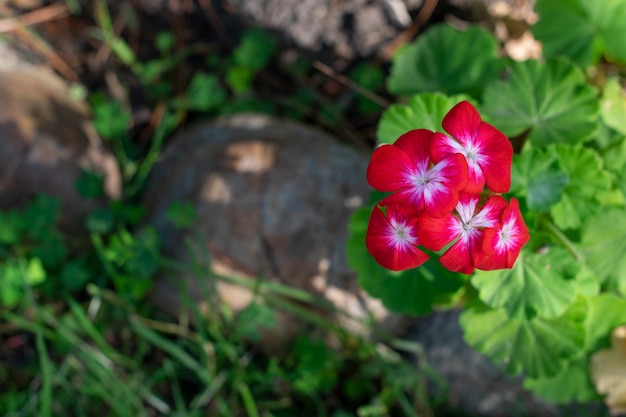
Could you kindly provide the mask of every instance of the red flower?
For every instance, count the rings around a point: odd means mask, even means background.
[[[518,201],[514,198],[512,198],[508,207],[503,211],[502,216],[496,228],[484,230],[483,251],[487,256],[477,264],[477,268],[485,270],[490,270],[508,268],[512,268],[523,246],[527,243],[530,238],[530,234],[521,214]]]
[[[452,211],[458,200],[458,193],[465,188],[467,182],[468,168],[464,157],[460,154],[451,153],[438,159],[437,164],[431,164],[430,154],[432,146],[433,132],[425,129],[419,129],[410,131],[398,138],[393,145],[383,145],[374,150],[367,172],[367,179],[371,186],[379,191],[395,193],[382,200],[381,205],[400,203],[413,205],[418,211],[425,211],[430,217],[442,217]]]
[[[503,193],[509,190],[511,183],[511,171],[513,148],[510,142],[504,134],[491,125],[482,121],[480,114],[469,102],[464,101],[459,103],[449,111],[442,121],[442,126],[452,137],[447,136],[438,132],[434,134],[430,155],[435,163],[456,153],[461,153],[466,157],[469,169],[469,173],[466,192],[473,194],[482,192],[485,184],[492,192]]]
[[[418,228],[418,236],[423,246],[436,252],[452,242],[456,241],[440,258],[441,264],[449,270],[470,274],[485,256],[483,249],[483,237],[486,229],[498,227],[503,211],[507,206],[506,200],[499,196],[491,196],[482,207],[478,206],[480,196],[463,193],[460,198],[455,210],[456,214],[449,214],[441,218],[434,218],[427,216],[423,216],[419,219]]]
[[[414,210],[407,206],[399,205],[392,205],[386,206],[386,216],[378,205],[374,207],[370,218],[366,235],[366,246],[369,252],[380,265],[391,270],[398,271],[418,267],[430,257],[415,246],[419,244],[416,227],[418,219]]]

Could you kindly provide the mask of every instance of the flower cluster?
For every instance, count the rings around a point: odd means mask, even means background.
[[[508,191],[511,184],[512,145],[505,135],[490,124],[483,122],[479,113],[469,102],[464,101],[452,108],[443,119],[442,126],[449,135],[424,129],[411,130],[403,135],[392,145],[382,145],[374,151],[367,172],[368,183],[377,190],[391,193],[375,206],[370,218],[366,238],[366,247],[375,260],[385,268],[397,271],[414,268],[424,263],[429,257],[419,246],[436,252],[450,245],[440,258],[441,264],[449,270],[470,274],[476,268],[486,270],[511,268],[530,236],[521,214],[518,201],[512,198],[509,204],[500,194]]]

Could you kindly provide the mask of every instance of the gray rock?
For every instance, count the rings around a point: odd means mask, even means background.
[[[215,272],[284,284],[306,291],[354,315],[354,321],[342,315],[335,317],[343,327],[359,332],[368,330],[364,324],[372,316],[382,330],[394,331],[398,318],[388,313],[378,300],[371,299],[358,287],[355,275],[348,267],[344,248],[347,237],[347,225],[350,213],[368,199],[369,189],[365,179],[368,156],[340,143],[325,133],[298,123],[255,114],[242,114],[196,125],[174,139],[153,171],[144,201],[149,210],[150,223],[156,226],[164,240],[166,253],[190,266],[193,257],[184,241],[191,239],[199,253],[208,252],[211,256],[211,267]],[[157,281],[153,297],[154,303],[175,315],[181,306],[174,283],[186,281],[192,299],[202,301],[201,283],[210,284],[208,277],[197,274],[174,273]],[[299,321],[283,314],[280,324],[261,343],[273,348],[286,346],[294,335],[303,330]],[[245,308],[253,299],[252,291],[218,280],[215,286],[222,299],[236,312]],[[178,231],[167,218],[168,207],[175,201],[192,203],[198,215],[192,227]],[[330,317],[327,311],[316,311]]]
[[[433,396],[445,394],[444,407],[448,410],[459,412],[464,416],[491,417],[527,416],[538,417],[550,417],[571,416],[579,414],[564,413],[557,407],[544,401],[522,387],[522,378],[508,375],[493,364],[490,360],[467,345],[463,339],[463,333],[458,321],[459,310],[434,312],[418,319],[411,327],[408,337],[420,343],[424,349],[426,361],[442,379],[445,384],[433,384]]]
[[[18,60],[11,67],[0,65],[0,176],[0,208],[5,209],[19,207],[28,202],[37,194],[44,193],[57,197],[63,202],[59,226],[69,233],[81,233],[84,229],[83,215],[105,201],[88,201],[82,198],[75,189],[75,182],[84,170],[102,174],[105,178],[105,187],[109,197],[119,196],[120,190],[120,177],[115,159],[110,152],[105,150],[90,124],[88,108],[84,103],[70,99],[67,84],[50,72],[27,65]]]

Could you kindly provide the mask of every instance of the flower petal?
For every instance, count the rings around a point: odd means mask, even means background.
[[[463,229],[462,223],[452,214],[439,218],[435,218],[425,215],[419,218],[417,231],[419,240],[424,247],[431,250],[437,251],[449,244],[459,237]]]
[[[423,193],[424,204],[426,213],[432,217],[442,217],[452,212],[458,201],[460,191],[466,187],[468,173],[466,159],[460,154],[454,154],[445,158],[431,168],[428,173],[429,183],[424,186]]]
[[[420,266],[429,258],[427,254],[417,248],[418,240],[416,228],[418,218],[413,215],[414,211],[406,206],[391,205],[386,208],[387,217],[379,206],[374,207],[370,219],[366,236],[366,248],[376,261],[385,268],[396,271],[404,270]]]
[[[478,163],[484,177],[484,181],[489,189],[497,193],[504,193],[509,191],[511,184],[511,168],[512,164],[513,148],[511,143],[505,135],[497,129],[489,124],[482,122],[476,135],[476,142],[483,157]]]
[[[412,161],[417,164],[425,162],[430,163],[430,155],[431,139],[433,135],[432,131],[425,129],[416,129],[408,132],[399,137],[392,145],[402,150],[403,150]]]
[[[518,201],[512,197],[510,204],[503,212],[500,224],[495,228],[485,230],[483,245],[483,250],[488,256],[476,265],[479,269],[488,270],[508,268],[512,268],[522,248],[530,240],[530,235],[527,227],[521,214]]]
[[[474,270],[473,262],[471,252],[471,247],[472,245],[470,240],[461,238],[456,242],[441,256],[439,260],[442,265],[450,271],[461,272],[467,274],[471,274]]]
[[[374,189],[384,192],[393,192],[407,186],[407,173],[414,171],[414,166],[408,155],[403,151],[392,145],[385,144],[375,149],[372,155],[367,171],[367,178],[368,182]]]
[[[473,105],[466,101],[462,101],[453,107],[442,120],[442,127],[463,145],[474,140],[475,137],[482,120],[480,115]]]

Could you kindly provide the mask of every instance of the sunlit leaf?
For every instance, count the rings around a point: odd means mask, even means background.
[[[493,34],[477,26],[470,26],[464,32],[442,24],[431,28],[418,37],[416,41],[400,50],[393,58],[391,72],[388,82],[388,89],[395,94],[407,95],[423,92],[441,92],[445,94],[467,94],[478,99],[486,83],[497,76],[504,66],[498,55],[498,44]]]
[[[510,317],[519,319],[532,318],[536,316],[547,318],[553,318],[562,314],[569,305],[573,302],[576,295],[576,287],[572,279],[581,267],[564,249],[553,247],[538,253],[529,253],[525,251],[521,253],[513,268],[493,271],[477,271],[474,275],[471,282],[478,289],[480,299],[488,305],[494,308],[503,307]]]
[[[407,104],[395,104],[390,106],[383,114],[378,126],[377,136],[379,143],[392,143],[403,134],[411,130],[422,128],[434,131],[442,131],[441,121],[451,108],[458,103],[464,100],[471,100],[468,96],[460,95],[449,97],[439,93],[424,93],[413,96]]]
[[[538,379],[525,378],[524,383],[524,388],[531,390],[539,397],[556,404],[568,404],[574,402],[582,403],[596,400],[598,396],[592,383],[588,371],[588,357],[586,356],[569,363],[562,372],[555,376],[550,378]]]
[[[604,86],[601,102],[601,115],[605,124],[618,132],[622,134],[626,134],[626,94],[623,90],[617,77],[611,77],[606,82]]]
[[[517,136],[530,129],[528,139],[535,145],[541,147],[554,143],[576,144],[588,140],[598,128],[598,119],[599,107],[595,88],[589,85],[583,72],[566,59],[552,59],[544,63],[534,60],[513,63],[511,72],[506,80],[495,80],[486,87],[482,109],[488,120],[509,136]]]
[[[587,313],[587,306],[584,298],[578,298],[559,318],[547,319],[537,317],[530,320],[509,318],[504,309],[492,309],[482,306],[468,308],[459,318],[468,344],[500,365],[504,366],[507,372],[515,374],[522,372],[532,378],[545,378],[558,375],[567,365],[571,361],[575,359],[583,352],[585,344],[585,317]]]

